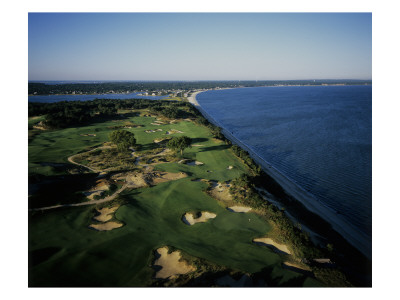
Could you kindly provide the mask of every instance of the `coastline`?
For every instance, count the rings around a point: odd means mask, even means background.
[[[342,217],[335,214],[335,212],[321,204],[314,196],[307,192],[292,181],[272,166],[247,145],[235,137],[204,110],[197,101],[196,96],[200,93],[207,90],[202,90],[194,93],[188,97],[188,101],[198,109],[209,122],[221,128],[222,132],[226,138],[243,149],[246,150],[256,163],[261,166],[264,172],[270,176],[283,188],[286,193],[302,203],[308,210],[316,214],[326,220],[332,227],[338,233],[352,245],[365,255],[368,259],[372,260],[371,253],[371,249],[369,239],[352,226],[349,222]]]

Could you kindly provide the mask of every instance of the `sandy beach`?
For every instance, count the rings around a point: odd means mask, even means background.
[[[270,176],[284,189],[286,193],[299,201],[310,211],[318,215],[324,219],[340,234],[351,244],[371,260],[371,250],[370,241],[368,237],[361,233],[356,229],[346,220],[342,216],[338,215],[332,210],[326,207],[321,203],[312,195],[297,185],[281,173],[253,151],[249,146],[239,140],[235,137],[219,123],[213,118],[201,107],[196,99],[196,96],[203,91],[199,91],[192,94],[187,100],[198,109],[208,121],[222,129],[222,133],[232,142],[248,152],[255,162],[260,165],[264,172]]]

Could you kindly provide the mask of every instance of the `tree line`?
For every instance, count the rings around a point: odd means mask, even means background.
[[[264,80],[258,81],[244,80],[246,81],[238,80],[234,81],[175,81],[147,82],[143,81],[121,82],[78,83],[71,83],[49,84],[37,82],[28,82],[28,94],[36,94],[40,95],[51,94],[63,94],[75,92],[86,94],[107,93],[112,91],[118,93],[145,91],[181,90],[188,91],[199,89],[227,88],[242,87],[273,86],[271,85],[310,85],[333,84],[371,84],[372,80],[285,80]]]
[[[99,118],[112,116],[116,115],[119,109],[147,109],[152,113],[174,119],[179,118],[192,118],[196,116],[189,103],[181,102],[161,101],[157,101],[145,99],[127,99],[123,100],[107,99],[97,99],[89,101],[63,101],[51,103],[44,103],[28,102],[28,113],[29,117],[35,116],[46,115],[45,119],[43,123],[48,127],[53,128],[64,128],[75,125],[81,125]]]

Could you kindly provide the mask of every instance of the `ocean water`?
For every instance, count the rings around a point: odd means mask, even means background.
[[[49,102],[70,101],[87,101],[97,99],[130,99],[134,98],[139,99],[145,99],[156,100],[163,99],[169,96],[139,96],[140,92],[135,92],[135,93],[107,94],[85,95],[84,94],[80,95],[79,94],[75,95],[70,94],[66,95],[40,95],[28,96],[28,102],[46,102],[51,103]]]
[[[213,90],[198,94],[196,98],[202,108],[223,126],[260,156],[292,181],[314,196],[321,204],[340,214],[355,228],[368,238],[372,236],[372,86],[293,86],[291,87],[266,87]]]

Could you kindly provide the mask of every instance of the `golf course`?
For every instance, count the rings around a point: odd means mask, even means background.
[[[277,217],[273,218],[262,209],[240,201],[250,187],[239,187],[238,178],[255,173],[246,161],[236,156],[230,143],[215,136],[210,128],[199,123],[194,117],[170,118],[145,108],[141,109],[119,109],[114,116],[65,128],[41,128],[38,124],[45,116],[29,117],[29,194],[28,198],[29,214],[28,244],[29,256],[29,287],[132,287],[165,286],[212,286],[217,287],[236,286],[317,287],[330,285],[329,280],[324,280],[329,272],[337,272],[332,268],[315,268],[304,259],[294,243],[277,227]],[[117,129],[133,133],[137,143],[122,153],[110,140],[110,134]],[[167,147],[169,139],[186,136],[192,143],[180,152]],[[349,285],[344,277],[340,282],[336,281],[332,285]],[[282,211],[270,209],[278,215],[284,217]],[[178,108],[185,111],[186,105]]]

